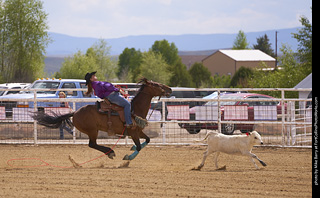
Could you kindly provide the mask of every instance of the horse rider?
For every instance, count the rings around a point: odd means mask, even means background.
[[[86,84],[88,87],[88,91],[84,94],[88,95],[92,93],[92,89],[94,90],[94,94],[98,96],[99,98],[104,99],[108,99],[110,102],[120,106],[124,108],[125,119],[126,125],[125,123],[125,127],[130,128],[134,127],[134,125],[131,119],[131,104],[124,98],[120,96],[119,89],[115,87],[112,83],[108,82],[98,81],[97,77],[95,76],[96,72],[90,72],[92,73],[87,73],[85,76]]]

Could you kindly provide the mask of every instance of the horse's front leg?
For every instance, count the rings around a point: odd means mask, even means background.
[[[150,139],[146,134],[142,132],[142,131],[141,129],[139,136],[140,138],[144,138],[146,141],[141,144],[141,149],[143,149],[150,141]],[[131,149],[131,150],[135,151],[136,150],[136,146],[134,144]]]
[[[142,147],[140,143],[139,137],[137,133],[135,133],[131,135],[133,141],[134,141],[136,148],[134,152],[130,155],[128,155],[128,154],[124,156],[123,160],[132,160],[138,155],[140,150],[141,150]]]

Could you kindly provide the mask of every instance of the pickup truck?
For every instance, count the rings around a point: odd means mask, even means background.
[[[70,79],[57,79],[43,78],[35,81],[30,87],[31,90],[34,89],[75,89],[86,88],[85,80]],[[25,91],[18,94],[6,95],[0,97],[0,105],[5,107],[6,114],[7,118],[12,116],[12,110],[14,107],[29,108],[33,108],[34,104],[32,101],[6,101],[6,99],[34,99],[34,92],[32,91]],[[36,98],[59,98],[59,91],[54,90],[50,91],[37,91]],[[68,99],[69,98],[97,98],[93,94],[90,96],[85,96],[84,93],[86,91],[64,91]],[[57,102],[38,102],[37,105],[39,107],[59,107],[61,103]],[[76,103],[76,110],[83,106],[89,104],[94,103]]]
[[[0,96],[1,96],[12,94],[16,94],[21,92],[16,90],[17,89],[25,89],[30,86],[30,83],[3,83],[5,84],[0,84]]]

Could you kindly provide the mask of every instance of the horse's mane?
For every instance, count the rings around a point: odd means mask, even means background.
[[[132,106],[131,110],[133,110],[133,105],[137,95],[143,90],[145,86],[148,81],[148,79],[143,77],[144,78],[141,78],[138,82],[138,84],[142,84],[141,85],[138,91],[135,96],[131,101],[131,108]]]

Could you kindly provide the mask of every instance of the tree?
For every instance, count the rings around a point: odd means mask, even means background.
[[[151,49],[153,52],[162,54],[163,59],[164,59],[169,66],[173,66],[180,60],[181,60],[178,54],[178,50],[174,43],[170,43],[166,40],[165,39],[161,41],[154,41],[156,42],[152,45]]]
[[[145,77],[151,80],[165,84],[168,84],[171,77],[171,75],[168,71],[168,67],[169,67],[165,60],[163,58],[161,54],[153,52],[154,51],[150,51],[148,52],[144,52],[142,55],[142,62],[140,68],[141,70],[140,77]]]
[[[2,75],[2,80],[9,82],[32,82],[35,78],[43,73],[45,49],[50,41],[47,31],[48,27],[46,22],[47,20],[47,15],[43,9],[43,2],[36,0],[7,0],[0,3],[0,44],[0,71]]]
[[[290,47],[283,45],[280,50],[283,54],[279,59],[279,67],[280,69],[276,69],[272,71],[264,71],[260,69],[255,69],[253,73],[253,77],[249,81],[250,87],[261,88],[291,88],[298,84],[302,80],[305,78],[304,69],[296,60],[293,52]],[[275,97],[281,97],[280,93],[273,92],[265,92],[265,94],[271,95]],[[293,97],[295,93],[289,93],[288,97]],[[262,67],[268,67],[263,63]]]
[[[74,79],[83,79],[85,75],[87,72],[98,71],[98,67],[94,60],[92,56],[87,56],[83,54],[80,50],[68,58],[65,58],[61,68],[60,69],[59,76],[55,75],[55,77]],[[97,72],[98,78],[100,79],[104,79],[104,75],[100,72]]]
[[[203,87],[211,87],[213,83],[212,82],[213,79],[212,79],[210,71],[201,63],[197,63],[196,61],[191,67],[189,71],[189,73],[191,76],[196,88]]]
[[[298,42],[298,56],[300,61],[305,69],[306,76],[312,72],[312,25],[308,19],[306,17],[302,16],[300,19],[301,25],[302,23],[303,28],[300,29],[298,33],[294,33],[293,36]]]
[[[118,71],[117,73],[118,79],[123,80],[127,82],[137,82],[138,80],[138,76],[140,72],[140,67],[142,59],[142,54],[140,50],[136,50],[135,48],[128,49],[130,48],[125,48],[121,55],[120,53],[118,63]]]
[[[185,65],[180,61],[181,62],[176,63],[175,67],[173,69],[172,74],[173,74],[169,82],[169,86],[182,87],[194,87],[194,84],[191,76],[187,70]]]
[[[156,53],[160,53],[168,65],[168,72],[171,73],[171,78],[168,85],[171,86],[193,86],[193,82],[190,80],[192,79],[188,72],[186,67],[182,62],[180,57],[178,54],[178,49],[175,45],[174,43],[170,43],[166,40],[161,40],[163,41],[155,41],[155,42],[151,48],[151,52],[152,51]]]
[[[89,48],[87,50],[85,55],[80,50],[76,53],[69,57],[65,59],[60,70],[60,72],[55,74],[55,78],[56,77],[75,79],[83,79],[87,72],[97,71],[96,74],[99,80],[107,80],[109,81],[115,77],[115,64],[111,61],[109,56],[108,56],[110,48],[107,45],[105,41],[100,40]]]
[[[233,47],[232,49],[237,50],[245,49],[249,49],[249,42],[248,44],[246,36],[242,30],[239,30],[238,34],[234,42]]]
[[[110,80],[115,78],[116,76],[116,63],[114,63],[111,59],[110,54],[111,46],[108,46],[107,42],[103,39],[99,39],[98,41],[91,46],[92,47],[88,49],[86,54],[88,57],[92,56],[96,63],[98,68],[98,71],[102,73],[104,76],[103,80],[104,79]]]
[[[226,88],[230,87],[230,83],[231,79],[230,75],[225,75],[219,76],[217,73],[213,78],[213,87],[218,88]]]
[[[275,55],[271,47],[271,43],[269,43],[269,39],[267,35],[265,34],[266,35],[257,38],[257,44],[252,46],[254,49],[258,49],[267,54],[273,57],[275,57]]]
[[[249,87],[248,81],[252,78],[253,74],[253,72],[251,68],[249,68],[241,66],[236,72],[232,78],[230,84],[230,86],[235,87]]]

